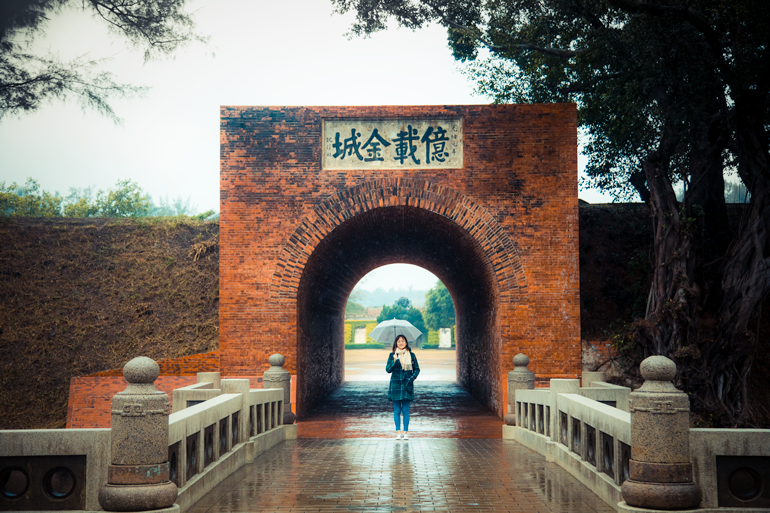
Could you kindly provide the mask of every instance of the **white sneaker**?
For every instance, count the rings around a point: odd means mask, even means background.
[[[394,438],[397,440],[401,440],[402,439],[402,435],[400,434],[396,434],[398,435]]]
[[[403,435],[403,440],[408,440],[409,438],[408,439],[408,435],[409,434],[405,433]]]

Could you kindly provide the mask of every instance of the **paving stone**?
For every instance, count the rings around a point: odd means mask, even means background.
[[[445,511],[457,512],[578,513],[613,513],[613,509],[558,466],[513,441],[485,439],[444,439],[399,441],[375,439],[316,440],[308,439],[285,442],[267,452],[220,484],[190,509],[189,513],[235,512],[354,512],[379,513]]]

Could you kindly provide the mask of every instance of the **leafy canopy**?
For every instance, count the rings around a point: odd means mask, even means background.
[[[183,200],[180,196],[171,202],[161,197],[161,205],[155,205],[149,195],[135,182],[129,179],[118,181],[115,187],[106,191],[100,189],[95,194],[92,187],[82,188],[70,188],[70,194],[63,198],[58,192],[52,193],[41,189],[39,183],[30,177],[24,185],[13,183],[6,187],[5,182],[0,182],[0,216],[33,217],[70,217],[75,218],[98,217],[109,217],[113,218],[151,216],[155,217],[176,216],[186,216],[204,220],[216,213],[212,209],[196,215],[197,207],[191,204],[190,198]]]
[[[426,295],[426,303],[424,319],[427,326],[430,330],[437,330],[441,328],[449,328],[455,324],[455,313],[453,301],[449,292],[443,283],[439,281]]]
[[[123,39],[129,47],[143,52],[145,61],[167,56],[194,41],[206,42],[205,38],[195,32],[192,16],[185,9],[185,0],[152,0],[137,2],[125,2],[121,0],[86,0],[79,2],[72,0],[7,0],[0,3],[0,117],[34,111],[46,102],[73,98],[85,109],[92,108],[116,122],[122,122],[109,103],[116,98],[129,98],[146,94],[147,88],[116,82],[116,76],[98,69],[105,59],[92,59],[84,55],[64,62],[55,53],[40,54],[35,52],[37,39],[43,34],[47,21],[56,13],[67,7],[78,8],[91,13],[94,19],[103,23],[112,34]]]
[[[388,320],[395,319],[405,320],[411,323],[416,328],[421,331],[423,335],[427,335],[427,331],[422,314],[417,308],[410,306],[406,309],[401,305],[395,302],[393,306],[384,305],[382,310],[377,319],[378,323]]]
[[[57,194],[52,194],[47,191],[41,191],[38,182],[30,178],[23,186],[13,183],[7,187],[4,182],[0,182],[0,214],[8,216],[41,217],[55,217],[59,215],[63,199]]]

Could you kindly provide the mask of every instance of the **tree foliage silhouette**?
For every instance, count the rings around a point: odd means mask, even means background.
[[[451,296],[445,286],[442,282],[438,282],[426,295],[425,315],[424,316],[426,326],[432,330],[437,330],[441,328],[449,328],[455,324],[455,316],[454,305]]]
[[[56,100],[75,99],[84,109],[91,108],[119,123],[121,121],[109,103],[114,99],[143,95],[148,88],[118,82],[113,74],[98,69],[105,59],[93,59],[85,55],[64,62],[55,53],[35,54],[35,42],[44,32],[46,22],[56,13],[65,8],[80,8],[91,13],[94,19],[104,23],[110,32],[125,41],[128,47],[142,51],[145,61],[168,56],[178,49],[195,41],[206,42],[206,38],[196,33],[192,16],[185,9],[185,0],[154,0],[138,2],[126,2],[119,0],[85,0],[81,3],[70,0],[9,0],[0,3],[0,117],[34,111],[40,108],[44,103]]]

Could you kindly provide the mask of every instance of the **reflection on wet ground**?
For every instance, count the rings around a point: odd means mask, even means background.
[[[346,438],[390,438],[395,436],[392,405],[387,399],[388,383],[384,381],[370,382],[354,381],[344,383],[318,407],[298,421],[298,437],[331,439]],[[454,382],[446,381],[425,381],[418,379],[415,383],[415,399],[411,406],[410,437],[419,438],[502,438],[502,420],[478,402]]]
[[[356,440],[305,440],[287,441],[270,450],[217,486],[188,511],[192,513],[219,512],[319,512],[362,511],[376,513],[439,511],[459,512],[465,511],[547,513],[611,513],[615,511],[556,464],[545,462],[544,458],[512,441],[471,439],[424,439],[407,441],[362,439]]]

